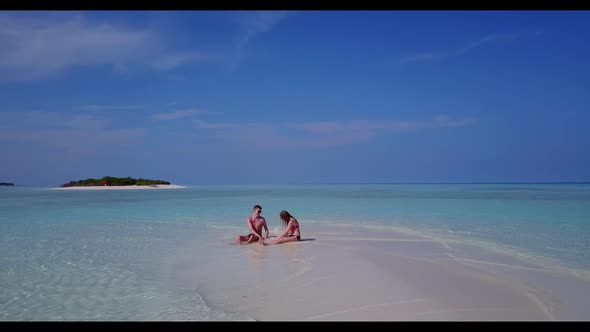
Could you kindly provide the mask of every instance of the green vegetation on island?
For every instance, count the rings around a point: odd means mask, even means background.
[[[106,176],[104,178],[98,179],[91,178],[77,181],[71,181],[68,183],[61,185],[61,187],[91,186],[128,186],[137,185],[141,186],[154,185],[169,185],[170,182],[161,180],[141,179],[143,178],[136,179],[129,177],[121,178]]]

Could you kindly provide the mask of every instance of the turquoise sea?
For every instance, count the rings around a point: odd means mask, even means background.
[[[88,191],[51,190],[45,187],[0,187],[0,320],[246,320],[251,318],[208,305],[196,287],[187,292],[170,273],[172,261],[196,249],[203,254],[198,267],[206,271],[209,263],[231,254],[235,247],[228,244],[237,235],[247,233],[245,222],[254,204],[261,204],[271,230],[281,230],[278,213],[285,208],[300,220],[305,238],[305,224],[341,224],[412,230],[450,241],[463,241],[501,250],[543,264],[553,264],[580,277],[587,276],[590,269],[590,184],[340,184],[332,185],[190,186],[184,189]],[[216,281],[200,280],[193,283]]]

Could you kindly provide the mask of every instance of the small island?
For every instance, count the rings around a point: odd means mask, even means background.
[[[14,186],[14,185],[13,183],[1,182],[0,181],[0,186]]]
[[[71,181],[61,185],[59,189],[159,189],[184,188],[186,187],[171,184],[167,181],[138,178],[139,179],[128,177],[123,178],[108,176],[106,176],[99,179],[91,178],[75,181]]]
[[[75,181],[71,181],[68,183],[61,185],[61,187],[88,186],[131,186],[135,185],[139,186],[150,185],[170,185],[170,182],[161,180],[141,179],[143,178],[135,179],[130,177],[122,178],[113,177],[109,176],[105,176],[104,178],[98,179],[91,178],[83,180]]]

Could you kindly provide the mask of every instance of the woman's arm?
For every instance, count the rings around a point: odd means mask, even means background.
[[[280,239],[286,236],[289,232],[291,228],[293,223],[293,219],[291,217],[285,229],[285,231],[276,239]]]

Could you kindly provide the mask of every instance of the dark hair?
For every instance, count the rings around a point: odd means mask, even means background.
[[[259,205],[255,205],[253,208],[253,210],[258,209],[256,208],[261,209],[263,208]]]
[[[290,219],[290,218],[294,218],[288,211],[284,210],[280,212],[280,217],[284,224],[287,225]]]

